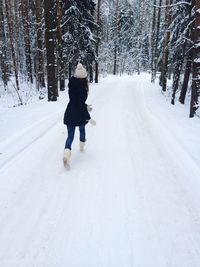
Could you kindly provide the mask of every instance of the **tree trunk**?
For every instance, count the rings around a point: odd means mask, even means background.
[[[164,48],[162,62],[161,80],[162,90],[164,93],[166,90],[167,85],[167,81],[168,63],[169,49],[170,31],[169,27],[171,23],[171,12],[170,8],[166,8],[165,15],[165,19],[166,29],[164,37]],[[166,6],[168,6],[172,4],[173,2],[173,0],[166,0]]]
[[[38,90],[45,88],[44,68],[44,49],[43,40],[42,21],[42,9],[41,0],[35,0],[35,6],[36,24],[36,65],[36,81]]]
[[[60,0],[56,0],[56,4],[57,18],[57,30],[58,48],[58,62],[57,67],[58,71],[58,75],[60,86],[60,91],[64,91],[65,89],[65,77],[64,68],[63,51],[63,32],[61,27],[62,13],[61,5]]]
[[[179,99],[180,103],[184,104],[185,102],[186,93],[187,93],[188,84],[191,72],[192,62],[192,53],[190,52],[188,56],[188,57],[185,69],[183,84],[181,90]]]
[[[97,7],[97,31],[96,35],[97,37],[96,50],[96,54],[95,69],[95,83],[98,83],[99,71],[99,64],[98,60],[99,50],[99,35],[100,19],[100,10],[101,0],[98,0]]]
[[[4,85],[5,88],[7,85],[8,79],[9,81],[8,67],[6,47],[5,31],[4,28],[4,9],[3,2],[4,1],[0,0],[0,59],[1,77],[2,78]]]
[[[155,73],[157,73],[158,57],[158,48],[159,38],[160,30],[161,14],[161,8],[158,8],[157,17],[156,35],[155,50],[155,60],[154,64],[155,68]],[[159,6],[162,6],[162,0],[159,0]]]
[[[152,25],[152,32],[151,41],[152,57],[151,63],[152,65],[152,71],[151,82],[155,82],[156,74],[156,63],[155,59],[156,55],[156,39],[155,41],[156,37],[155,34],[156,28],[155,30],[156,22],[156,0],[154,0],[153,14]]]
[[[199,13],[200,7],[200,1],[198,0],[196,0],[195,3],[195,21],[193,39],[194,46],[193,47],[193,61],[192,80],[192,90],[190,108],[190,112],[189,116],[190,118],[194,117],[195,114],[197,109],[199,108],[198,97],[200,93],[200,11]]]
[[[193,53],[192,52],[191,42],[186,41],[189,40],[193,40],[193,33],[194,21],[193,23],[194,17],[192,16],[192,12],[196,0],[192,0],[192,2],[188,6],[188,10],[189,18],[188,22],[192,24],[188,28],[186,36],[185,47],[186,48],[190,51],[189,52],[186,59],[186,63],[184,77],[183,83],[180,94],[179,98],[179,102],[183,104],[185,103],[185,99],[188,87],[189,80],[191,72],[192,62]],[[188,0],[188,4],[189,2],[189,0]]]
[[[24,44],[25,53],[26,63],[26,68],[27,72],[28,80],[29,81],[33,84],[32,66],[31,51],[30,38],[29,21],[29,16],[28,11],[29,13],[28,1],[26,0],[21,0],[21,4],[22,18],[23,26]]]
[[[179,83],[182,69],[184,61],[186,48],[187,41],[185,41],[181,48],[177,51],[176,55],[176,59],[174,71],[173,76],[173,85],[172,87],[173,91],[172,95],[171,104],[175,105],[175,96],[179,86]],[[178,39],[178,36],[177,37]]]
[[[55,34],[56,24],[55,19],[54,0],[47,0],[49,1],[44,1],[45,21],[45,29],[46,27],[45,34],[46,47],[47,67],[47,71],[48,91],[48,101],[57,101],[57,94],[58,96],[57,87],[56,78],[55,57],[55,51],[54,49],[56,45],[55,38],[56,40]]]
[[[118,7],[119,3],[118,0],[116,0],[116,8],[115,23],[115,38],[114,53],[114,65],[113,74],[116,75],[117,73],[117,55],[118,47],[117,49],[118,43],[117,45],[118,39]]]
[[[93,81],[93,73],[92,62],[91,65],[89,67],[89,80],[91,84]]]
[[[181,71],[182,69],[183,59],[184,61],[184,51],[179,51],[178,53],[177,51],[178,54],[176,58],[175,68],[174,69],[173,80],[173,84],[172,88],[173,92],[172,95],[171,104],[175,105],[175,99],[176,93],[178,89],[180,77]],[[184,50],[184,48],[182,49]],[[183,52],[182,54],[181,52],[182,52]]]
[[[16,85],[16,90],[18,91],[20,90],[19,83],[17,67],[16,60],[16,56],[14,48],[13,39],[13,24],[11,10],[11,5],[10,0],[6,0],[5,3],[6,15],[8,27],[8,34],[10,45],[12,57],[13,69],[15,77]],[[18,93],[19,98],[21,105],[22,103],[23,105],[22,100]]]

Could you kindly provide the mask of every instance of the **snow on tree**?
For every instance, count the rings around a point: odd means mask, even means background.
[[[85,1],[71,0],[70,1],[62,1],[62,6],[64,13],[62,24],[63,30],[64,31],[63,38],[64,39],[63,46],[63,53],[69,67],[69,71],[71,74],[71,69],[73,69],[78,62],[82,62],[86,66],[89,71],[91,77],[93,72],[92,65],[95,60],[95,44],[97,40],[95,35],[95,31],[97,27],[94,17],[95,5],[94,1],[90,0]]]

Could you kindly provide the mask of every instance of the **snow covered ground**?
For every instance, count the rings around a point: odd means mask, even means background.
[[[88,104],[92,103],[94,108],[92,115],[97,122],[95,127],[87,125],[87,146],[84,154],[78,151],[78,131],[73,145],[71,171],[66,171],[62,165],[62,155],[66,134],[66,130],[62,120],[67,100],[67,92],[62,93],[57,103],[38,102],[31,105],[12,109],[0,108],[0,266],[5,267],[161,267],[200,267],[200,261],[200,141],[200,119],[188,119],[188,109],[181,105],[171,106],[161,94],[157,85],[150,84],[150,77],[145,74],[139,76],[109,77],[101,80],[100,84],[91,86]]]

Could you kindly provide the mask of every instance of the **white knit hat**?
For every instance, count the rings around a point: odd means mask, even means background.
[[[78,63],[77,67],[76,67],[74,76],[77,78],[86,78],[87,76],[87,71],[86,70],[81,63]]]

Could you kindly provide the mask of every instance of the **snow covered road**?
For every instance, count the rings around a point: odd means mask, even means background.
[[[34,111],[32,124],[27,123],[22,131],[23,120],[14,126],[15,134],[8,135],[5,128],[4,142],[0,142],[0,186],[1,190],[0,201],[0,266],[7,267],[150,267],[200,267],[200,169],[197,145],[192,152],[180,137],[182,133],[190,139],[198,137],[200,132],[193,132],[182,123],[177,124],[163,108],[162,100],[155,109],[151,96],[152,92],[148,75],[130,77],[106,78],[100,84],[92,86],[88,103],[92,103],[94,107],[92,114],[97,122],[96,127],[87,126],[87,146],[84,154],[78,151],[78,135],[73,145],[73,151],[70,171],[63,170],[62,155],[65,138],[65,128],[62,123],[62,118],[65,107],[64,94],[59,103],[54,103],[56,109],[52,108],[53,103],[47,103],[40,106],[40,112]],[[199,122],[193,120],[192,130]],[[33,110],[26,107],[27,114]]]

